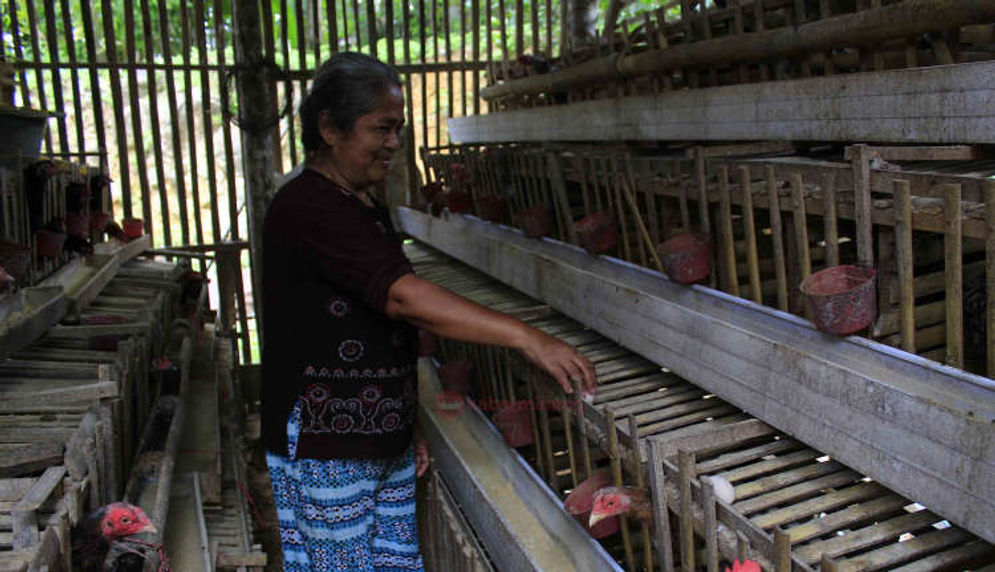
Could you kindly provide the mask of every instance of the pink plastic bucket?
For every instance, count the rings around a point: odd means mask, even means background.
[[[711,265],[710,242],[706,235],[692,233],[679,235],[668,240],[659,245],[657,249],[664,271],[671,280],[683,284],[690,284],[706,278],[711,273]]]

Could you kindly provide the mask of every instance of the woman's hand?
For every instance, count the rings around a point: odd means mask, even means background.
[[[596,378],[594,368],[590,361],[572,347],[558,339],[539,330],[530,328],[526,339],[522,344],[520,348],[524,355],[532,362],[541,367],[554,377],[567,394],[573,394],[573,379],[580,382],[582,397],[593,396],[596,390]]]
[[[427,444],[419,429],[416,427],[414,434],[413,444],[415,461],[416,477],[422,477],[430,466],[430,459]]]

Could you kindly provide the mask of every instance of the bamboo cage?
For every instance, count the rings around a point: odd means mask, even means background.
[[[613,212],[620,236],[610,255],[660,271],[657,248],[665,239],[695,230],[711,237],[714,269],[708,285],[763,305],[809,318],[798,286],[809,274],[839,264],[868,264],[877,267],[878,318],[865,336],[973,372],[992,375],[989,329],[994,309],[987,306],[991,233],[986,220],[995,166],[979,147],[879,147],[859,145],[800,154],[788,143],[762,143],[722,146],[695,146],[662,153],[607,147],[459,146],[425,155],[431,176],[444,181],[448,192],[468,192],[480,207],[482,195],[500,195],[509,206],[508,224],[522,227],[522,214],[530,205],[547,204],[556,215],[548,237],[577,244],[570,231],[575,221],[605,208]]]

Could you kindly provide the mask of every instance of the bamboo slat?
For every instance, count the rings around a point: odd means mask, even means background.
[[[240,209],[238,203],[236,185],[236,177],[237,169],[234,159],[234,145],[231,130],[231,122],[224,120],[221,127],[223,139],[225,166],[224,172],[227,190],[228,228],[223,234],[216,237],[219,242],[224,239],[239,240],[240,236],[238,218]],[[220,68],[217,78],[224,78],[227,71],[224,11],[223,0],[214,0],[214,37],[218,62]],[[225,89],[223,82],[219,79],[218,84],[219,91]],[[315,26],[317,26],[317,7],[315,2]],[[213,202],[218,203],[219,197],[215,194]],[[320,62],[320,53],[316,53],[316,61]],[[316,51],[321,42],[315,41]]]
[[[748,278],[750,286],[751,300],[759,304],[763,304],[760,280],[760,272],[758,258],[755,222],[749,168],[742,165],[739,169],[741,191],[743,198],[743,223],[745,234]]]
[[[60,8],[63,31],[70,68],[71,86],[73,99],[74,119],[76,133],[77,151],[82,152],[86,151],[85,134],[82,106],[80,68],[77,56],[73,27],[71,23],[71,16],[69,0],[60,0]]]
[[[119,74],[116,69],[110,69],[110,79],[112,99],[112,108],[114,112],[117,149],[119,162],[122,203],[125,218],[132,216],[131,188],[130,179],[130,155],[127,151],[128,147],[125,132],[123,110],[124,106]],[[105,55],[107,61],[112,63],[117,62],[117,41],[114,30],[114,12],[111,0],[101,0],[101,8],[104,36]]]
[[[329,49],[332,54],[337,53],[339,49],[338,22],[336,6],[335,0],[325,0],[326,15],[326,19],[329,30]],[[407,22],[407,18],[405,18],[404,22]],[[408,5],[405,1],[404,6]]]
[[[894,189],[895,201],[895,233],[897,264],[897,273],[900,291],[899,296],[899,307],[901,323],[901,346],[904,351],[915,352],[915,303],[913,287],[913,268],[912,223],[910,185],[908,181],[895,181]]]
[[[289,13],[287,0],[280,0],[281,26],[280,25],[281,48],[283,55],[283,67],[288,73],[291,68],[291,62],[289,38]],[[289,142],[289,157],[291,165],[295,165],[298,161],[296,128],[295,119],[291,116],[287,118],[287,130]],[[284,91],[285,97],[294,98],[295,91],[293,83],[288,77],[284,85]],[[192,172],[197,172],[194,167]],[[345,0],[343,0],[343,6],[345,6]]]
[[[946,364],[963,369],[964,360],[963,347],[963,279],[961,185],[945,185],[944,190],[945,233],[944,238],[946,288],[945,289],[946,311]]]
[[[44,0],[43,4],[44,10],[46,50],[49,58],[56,66],[51,69],[52,88],[56,109],[61,111],[66,109],[63,91],[62,80],[58,65],[60,61],[60,52],[56,27],[55,5],[54,0]],[[70,151],[68,132],[64,113],[55,119],[59,138],[59,151],[64,152]],[[36,59],[41,60],[41,53],[36,53]]]
[[[128,98],[130,102],[131,131],[140,188],[143,220],[145,230],[151,237],[153,234],[153,226],[149,180],[146,165],[145,142],[142,115],[140,102],[141,98],[138,85],[137,70],[131,68],[128,72]],[[134,14],[134,0],[125,0],[124,14],[125,18],[126,46],[126,60],[130,63],[135,63],[137,59],[137,48],[136,44]]]
[[[377,57],[378,32],[376,26],[376,2],[366,2],[367,30],[367,37],[370,55]]]
[[[990,301],[986,305],[986,337],[987,373],[988,377],[995,377],[995,350],[992,349],[995,341],[995,301],[995,279],[995,182],[988,181],[984,188],[984,202],[986,210],[986,300]]]
[[[222,238],[218,200],[218,192],[214,142],[214,129],[212,115],[211,90],[210,86],[211,80],[209,72],[202,70],[200,75],[201,85],[201,100],[203,139],[206,161],[206,173],[208,185],[211,225],[211,242],[219,242]],[[208,23],[206,19],[204,0],[194,0],[196,19],[195,23],[197,31],[196,36],[199,63],[204,63],[208,62],[207,41],[207,29]],[[303,39],[303,34],[299,34],[299,38]],[[303,30],[302,24],[298,29]]]
[[[25,57],[21,40],[22,35],[20,30],[19,13],[16,0],[9,0],[9,7],[10,29],[15,57],[17,61],[24,61]],[[23,105],[29,107],[31,104],[30,90],[25,69],[22,67],[18,69],[20,90],[19,88],[19,93],[22,99]],[[87,39],[88,51],[95,40],[92,31],[92,23],[86,35]],[[84,24],[89,18],[89,12],[87,9],[84,13]],[[88,0],[81,0],[81,4],[87,6]],[[95,56],[91,55],[89,58],[91,62],[96,60]]]
[[[719,216],[720,222],[720,238],[722,253],[720,258],[722,274],[725,284],[723,289],[734,296],[739,296],[739,283],[736,268],[736,262],[733,231],[728,171],[727,166],[723,165],[719,168],[718,180],[719,178],[720,196]]]
[[[187,211],[193,221],[195,241],[199,244],[205,243],[202,222],[200,215],[199,171],[198,167],[197,134],[195,128],[193,98],[193,84],[190,66],[191,58],[190,26],[189,9],[187,3],[182,3],[180,8],[181,12],[183,61],[188,67],[184,71],[184,91],[186,110],[187,137],[190,177],[190,196],[192,200],[192,208]],[[189,219],[183,219],[182,224],[186,227],[189,223]]]
[[[149,105],[150,124],[152,137],[152,150],[160,207],[160,223],[162,228],[164,245],[172,245],[170,222],[169,197],[165,174],[158,102],[158,93],[156,75],[155,71],[149,70],[146,74],[148,88],[147,90]],[[140,0],[140,9],[142,20],[144,55],[146,62],[150,63],[154,61],[154,40],[151,20],[152,14],[148,0]]]
[[[173,69],[167,69],[165,73],[173,159],[175,171],[175,185],[177,196],[177,204],[179,209],[181,237],[183,244],[190,244],[186,197],[186,187],[183,155],[179,121],[180,117],[177,104],[177,90]],[[165,2],[157,2],[160,37],[160,44],[164,61],[172,61],[172,52],[169,31],[169,22]],[[171,230],[166,236],[166,245],[170,244]],[[169,228],[171,224],[164,222],[164,227]]]
[[[444,44],[446,55],[446,63],[452,63],[451,30],[451,24],[449,15],[450,9],[450,0],[443,0],[443,18]],[[447,108],[446,117],[449,118],[453,117],[455,108],[454,103],[455,93],[453,81],[453,71],[449,69],[446,76],[447,80],[446,86],[448,107]],[[441,132],[445,124],[442,122],[441,115],[438,120],[437,129]],[[446,138],[447,144],[449,139],[447,134]]]
[[[341,13],[343,24],[343,37],[346,51],[350,51],[349,26],[349,15],[348,11],[347,0],[342,0],[341,7]],[[335,0],[327,0],[333,2]]]
[[[791,178],[792,204],[796,242],[798,246],[800,280],[806,280],[811,274],[811,259],[807,228],[807,220],[805,208],[803,181],[801,173],[794,173]]]
[[[785,254],[783,240],[783,232],[776,178],[773,166],[768,165],[765,170],[765,175],[768,199],[770,206],[770,216],[775,266],[775,272],[777,287],[777,308],[783,311],[788,311],[788,297]]]

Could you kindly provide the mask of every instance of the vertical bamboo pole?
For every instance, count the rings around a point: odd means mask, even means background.
[[[310,10],[311,20],[310,25],[313,26],[313,33],[312,40],[316,66],[320,66],[322,61],[321,52],[322,35],[321,34],[319,0],[310,0]]]
[[[790,547],[790,536],[778,527],[773,531],[774,547],[774,568],[775,572],[791,572],[792,569]]]
[[[8,6],[9,12],[11,37],[16,61],[25,61],[23,46],[21,40],[20,22],[18,16],[19,12],[16,0],[9,0]],[[24,66],[18,66],[19,87],[18,92],[25,107],[31,106],[30,90]],[[84,23],[92,19],[88,9],[88,0],[79,0],[84,8],[83,15]],[[89,31],[86,35],[88,50],[96,40],[92,32],[92,22]],[[95,69],[96,57],[88,57],[91,68],[91,75]],[[96,86],[96,81],[91,78],[91,84]]]
[[[532,366],[527,366],[525,383],[526,387],[527,397],[530,403],[530,414],[533,428],[534,450],[537,470],[540,475],[548,475],[544,458],[543,440],[540,431],[540,425],[537,411],[538,407],[537,390],[534,386],[534,379]]]
[[[325,0],[326,14],[327,25],[329,29],[329,49],[331,54],[337,53],[339,49],[338,24],[338,20],[335,0]],[[406,0],[403,4],[407,6]],[[406,17],[404,22],[407,23]]]
[[[654,183],[654,177],[649,159],[644,159],[640,171],[646,182],[646,189],[645,193],[648,213],[648,223],[651,240],[650,248],[655,252],[657,245],[661,243],[660,220],[660,209],[657,204],[656,199],[656,189]],[[632,182],[633,189],[638,189],[636,182],[635,173],[630,159],[628,166],[629,177]],[[661,206],[663,202],[661,198]]]
[[[621,453],[618,439],[615,412],[610,406],[605,406],[604,411],[605,421],[607,426],[609,453],[612,473],[615,485],[619,486],[623,485],[623,479],[621,463]],[[635,570],[635,557],[628,525],[628,519],[624,516],[619,517],[626,562],[629,570]]]
[[[791,179],[792,202],[796,241],[798,245],[798,262],[801,279],[805,280],[811,273],[811,261],[808,237],[802,174],[793,172]]]
[[[606,158],[603,164],[603,173],[606,179],[605,181],[606,189],[609,195],[610,201],[614,201],[615,210],[619,225],[619,230],[622,240],[622,258],[627,261],[634,262],[634,258],[631,250],[628,230],[628,224],[617,174],[616,161],[613,155],[610,160],[610,168],[607,164],[609,160]]]
[[[694,151],[695,169],[695,178],[698,188],[698,193],[699,221],[701,232],[707,235],[711,235],[709,215],[709,203],[707,193],[707,175],[705,167],[705,159],[703,147],[696,147]]]
[[[102,168],[108,169],[106,155],[108,151],[105,130],[105,125],[103,103],[99,74],[96,66],[97,60],[96,43],[97,39],[93,22],[93,14],[89,0],[80,0],[79,4],[82,18],[87,57],[87,65],[89,69],[89,89],[94,103],[92,107],[94,126],[99,150],[102,154],[101,159]],[[20,50],[20,43],[18,38],[15,45],[18,54]],[[28,87],[22,71],[22,86]],[[12,14],[12,21],[16,21]]]
[[[351,2],[355,32],[355,45],[357,53],[362,51],[361,26],[359,7],[357,0],[352,0]]]
[[[946,290],[945,294],[946,306],[946,364],[963,369],[963,312],[962,301],[963,285],[961,188],[959,184],[944,185],[944,202],[945,232],[944,239]]]
[[[443,15],[444,43],[446,54],[446,62],[451,64],[452,60],[452,52],[450,26],[451,24],[449,15],[450,7],[449,0],[443,0]],[[446,115],[447,119],[453,117],[454,113],[454,84],[453,82],[454,74],[450,65],[446,75],[447,81],[446,85],[447,91],[447,110]],[[448,122],[443,122],[441,114],[438,118],[438,127],[440,134],[444,126],[446,129],[446,135],[445,140],[448,144],[449,140],[448,131]]]
[[[284,68],[288,75],[284,87],[285,97],[289,98],[293,100],[295,96],[295,90],[293,82],[289,77],[289,73],[291,69],[291,60],[289,38],[289,10],[287,0],[280,0],[281,44]],[[291,167],[297,164],[298,160],[296,126],[293,115],[287,117],[287,129],[289,144],[289,157]]]
[[[62,111],[66,108],[62,87],[60,68],[60,52],[56,27],[55,0],[44,0],[45,24],[45,40],[49,60],[54,64],[51,68],[52,88],[56,109]],[[66,152],[70,151],[65,115],[61,115],[55,119],[59,137],[60,151]],[[41,54],[36,54],[38,60]]]
[[[459,55],[460,53],[459,61],[462,66],[458,74],[459,82],[459,89],[461,104],[461,116],[467,116],[467,91],[468,93],[467,71],[465,67],[467,52],[467,43],[466,4],[467,0],[457,0],[459,3],[459,40],[460,46]]]
[[[480,63],[480,0],[471,0],[472,42],[472,48],[471,57],[474,64]],[[473,112],[476,116],[480,114],[480,72],[476,69],[471,72],[472,76],[473,100]],[[487,27],[488,41],[490,41],[490,30],[491,26],[490,17],[490,0],[485,0],[487,3]],[[487,49],[489,60],[491,50],[489,45]]]
[[[429,123],[428,112],[428,77],[424,67],[422,68],[421,79],[421,100],[422,122],[422,149],[429,147],[428,125]],[[427,63],[426,9],[425,4],[425,0],[418,0],[419,18],[419,22],[420,60],[423,65]],[[422,159],[423,163],[425,159],[423,155]]]
[[[986,301],[986,334],[987,376],[995,379],[995,182],[988,180],[983,187],[983,196],[986,212]]]
[[[589,478],[593,473],[593,467],[590,449],[590,445],[587,434],[586,422],[584,412],[584,404],[580,397],[582,394],[579,380],[572,380],[573,394],[577,399],[577,404],[578,428],[580,433],[581,449],[581,453],[584,469],[584,479]]]
[[[531,29],[531,44],[533,56],[537,56],[539,53],[540,31],[539,20],[539,0],[532,0],[530,3]]]
[[[441,99],[441,90],[440,73],[437,68],[434,74],[435,96],[435,147],[438,148],[442,146],[441,129],[442,124]],[[438,3],[433,0],[431,5],[433,57],[435,63],[439,63],[441,59],[439,56],[439,26]]]
[[[702,496],[701,500],[703,515],[703,526],[705,545],[705,550],[706,568],[707,572],[719,572],[718,562],[719,558],[717,542],[717,529],[716,500],[714,487],[710,479],[706,478],[700,479]]]
[[[40,36],[38,29],[35,2],[28,0],[25,4],[27,10],[29,35],[31,46],[32,62],[38,64],[41,60],[41,52],[38,40]],[[41,67],[38,66],[34,68],[35,79],[39,103],[41,109],[46,109],[48,108],[45,84]],[[49,153],[53,151],[50,129],[46,129],[44,132],[45,151]]]
[[[825,262],[828,267],[839,265],[839,244],[837,214],[836,179],[835,171],[829,171],[824,175],[823,182],[824,235],[825,239]]]
[[[871,152],[867,145],[859,144],[848,148],[851,159],[854,190],[854,205],[857,230],[857,252],[858,264],[870,266],[874,263],[871,208],[870,167]]]
[[[191,26],[189,15],[189,8],[187,3],[181,3],[181,11],[183,58],[185,82],[184,91],[186,108],[186,122],[188,142],[188,153],[190,164],[191,197],[192,201],[191,208],[188,214],[192,217],[194,225],[194,238],[199,245],[204,243],[203,225],[200,213],[200,192],[197,144],[197,135],[194,116],[190,34]],[[183,224],[187,225],[188,221],[184,219]],[[202,261],[199,268],[204,269]]]
[[[546,49],[546,55],[551,58],[553,57],[553,45],[552,41],[553,35],[553,16],[554,12],[551,0],[546,0],[545,5]]]
[[[154,39],[151,18],[152,14],[148,0],[140,0],[144,41],[144,51],[145,63],[149,65],[147,72],[147,77],[150,123],[152,134],[152,149],[160,207],[160,214],[164,245],[172,245],[170,222],[169,197],[162,157],[163,153],[158,102],[158,93],[156,73],[152,66],[154,62]]]
[[[130,173],[130,158],[125,131],[123,108],[123,97],[121,89],[117,63],[117,42],[114,31],[114,11],[110,0],[102,0],[102,18],[104,33],[104,42],[109,70],[112,98],[112,107],[115,117],[116,139],[118,154],[120,184],[124,214],[125,218],[132,216]]]
[[[680,533],[682,564],[682,571],[687,572],[694,572],[696,568],[695,563],[695,545],[693,525],[692,492],[691,482],[695,477],[695,456],[693,452],[681,448],[678,452],[679,467],[680,515]]]
[[[60,0],[60,8],[63,31],[70,67],[72,96],[73,97],[74,120],[76,132],[77,151],[86,152],[85,133],[82,108],[81,81],[79,70],[80,66],[77,57],[69,0]]]
[[[558,152],[550,151],[546,153],[548,161],[547,173],[550,179],[551,193],[555,198],[554,202],[557,206],[558,218],[562,222],[560,238],[569,240],[572,245],[577,243],[576,233],[572,225],[573,217],[567,195],[563,167]]]
[[[505,4],[506,0],[499,0],[498,6],[499,28],[501,38],[502,56],[502,76],[507,79],[509,74],[508,64],[509,54],[509,46],[506,21],[506,9]],[[492,83],[494,82],[492,77]]]
[[[735,247],[732,224],[731,201],[728,176],[728,167],[724,164],[719,167],[720,204],[719,209],[720,227],[719,231],[722,248],[721,265],[723,269],[722,274],[725,281],[724,290],[734,296],[739,296],[739,286],[736,265]]]
[[[750,171],[748,166],[742,165],[737,169],[739,170],[743,209],[747,262],[748,277],[751,294],[751,300],[758,304],[762,304],[762,293],[757,246],[755,221],[752,196]]]
[[[765,174],[770,210],[770,219],[772,235],[777,289],[777,308],[783,311],[788,311],[788,299],[786,269],[781,212],[779,201],[779,194],[777,189],[775,172],[772,165],[766,165]]]
[[[637,489],[645,490],[646,485],[642,462],[640,454],[638,424],[634,413],[630,413],[627,418],[629,434],[635,444],[635,446],[631,452],[631,457],[634,466],[638,468],[635,476]],[[653,553],[650,532],[650,524],[645,522],[640,522],[640,539],[643,550],[643,566],[650,572],[653,568]]]
[[[670,526],[669,510],[666,497],[666,487],[664,463],[663,442],[661,438],[649,438],[647,442],[647,460],[649,472],[650,488],[652,496],[655,539],[656,546],[660,556],[660,571],[665,572],[674,572],[672,537]]]
[[[188,217],[186,201],[186,189],[183,160],[176,92],[176,85],[173,66],[167,66],[165,73],[173,158],[175,170],[175,181],[181,225],[181,244],[190,244],[189,228],[187,222]],[[166,10],[165,2],[157,2],[161,52],[166,63],[172,61],[169,21]],[[164,229],[171,226],[168,219],[164,224]],[[168,245],[172,233],[165,235]]]
[[[366,2],[366,11],[369,47],[370,56],[378,57],[378,51],[377,47],[378,39],[378,34],[376,26],[376,2]]]
[[[556,495],[559,495],[561,491],[559,485],[552,445],[552,437],[550,427],[550,421],[547,403],[540,399],[536,404],[539,410],[540,427],[542,432],[543,440],[542,454],[545,454],[545,461],[548,471],[548,483]],[[541,395],[538,391],[536,395]],[[539,375],[537,371],[535,375]]]
[[[134,66],[137,62],[134,14],[134,0],[124,0],[124,7],[126,42],[126,61],[129,65],[127,86],[130,104],[131,132],[141,193],[142,205],[142,216],[146,232],[152,236],[154,227],[152,217],[150,187],[148,177],[140,100],[140,95],[137,79],[137,71]]]
[[[519,57],[523,55],[525,46],[524,35],[524,4],[523,0],[515,0],[515,56]]]
[[[227,184],[228,230],[217,238],[218,242],[229,236],[233,240],[240,240],[238,217],[239,210],[235,177],[237,172],[234,160],[234,149],[231,131],[231,122],[224,120],[222,126],[223,141],[225,164],[225,180]],[[215,44],[218,63],[218,91],[225,89],[221,80],[227,73],[225,30],[225,21],[224,0],[214,0],[214,26]],[[317,20],[317,8],[315,4],[315,20]],[[321,43],[316,40],[315,48]]]
[[[349,12],[347,2],[347,0],[341,0],[341,14],[343,22],[343,35],[345,50],[350,51],[349,26]],[[327,0],[331,2],[335,0]]]
[[[277,52],[276,45],[276,34],[274,26],[274,17],[272,11],[272,5],[269,1],[260,3],[261,11],[259,17],[262,21],[262,32],[265,57],[275,64]],[[281,136],[280,128],[270,129],[272,150],[274,154],[276,172],[284,172],[283,157],[280,140]],[[279,86],[276,81],[267,80],[269,107],[269,113],[271,117],[275,117],[280,113],[277,106]],[[334,0],[327,0],[332,9],[334,15]],[[234,45],[238,46],[237,39]]]
[[[672,168],[677,177],[679,188],[679,195],[678,199],[680,215],[682,227],[682,232],[692,232],[690,217],[688,202],[688,192],[692,177],[690,177],[686,181],[683,176],[681,162],[675,161],[672,166]]]
[[[576,488],[579,482],[577,469],[576,449],[574,443],[573,410],[579,410],[579,396],[576,394],[572,396],[567,396],[567,400],[562,409],[562,413],[564,425],[564,433],[566,441],[568,456],[568,463],[570,474],[571,489]]]
[[[742,531],[736,530],[736,548],[737,558],[740,562],[744,562],[750,558],[750,550],[749,541]]]
[[[197,32],[196,38],[198,53],[198,60],[201,72],[201,100],[203,137],[207,166],[207,174],[212,234],[212,239],[215,243],[221,240],[220,219],[218,205],[218,193],[216,175],[213,133],[212,110],[209,72],[207,66],[209,66],[206,43],[206,19],[204,5],[204,0],[194,0],[195,8]],[[303,30],[303,26],[299,25],[299,30]]]
[[[906,180],[896,180],[894,184],[895,210],[895,233],[897,264],[897,270],[900,292],[900,301],[901,346],[903,350],[915,353],[915,336],[913,272],[912,225],[910,190],[910,183]]]

